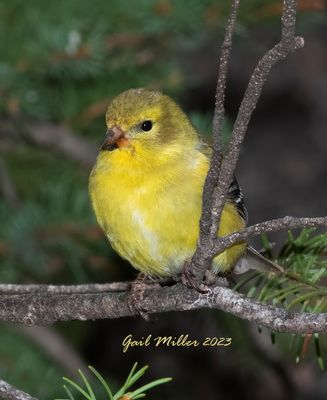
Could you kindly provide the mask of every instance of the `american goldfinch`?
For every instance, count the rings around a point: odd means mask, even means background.
[[[136,269],[150,276],[165,277],[174,277],[181,273],[184,263],[194,253],[198,236],[202,202],[202,193],[204,182],[209,166],[210,148],[203,143],[196,129],[182,110],[171,98],[159,92],[142,89],[132,89],[122,93],[113,99],[107,110],[106,117],[107,132],[96,162],[90,175],[89,184],[90,197],[97,220],[114,249]],[[235,179],[230,187],[227,201],[223,210],[218,235],[223,236],[245,227],[246,213],[241,192]],[[213,260],[212,270],[216,273],[225,273],[232,269],[245,251],[246,243],[240,243],[226,249]]]

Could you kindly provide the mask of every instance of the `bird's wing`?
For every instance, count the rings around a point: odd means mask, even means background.
[[[248,217],[248,213],[246,208],[245,205],[243,195],[240,187],[235,176],[234,176],[228,191],[228,196],[229,200],[235,204],[238,212],[245,222],[247,222]]]
[[[234,273],[243,273],[251,269],[271,272],[272,271],[275,272],[284,273],[284,269],[273,261],[268,259],[262,255],[251,246],[247,246],[246,252],[245,254],[236,265],[234,268]],[[234,176],[229,188],[228,193],[228,200],[236,205],[238,212],[245,222],[248,220],[248,214],[245,205],[243,195],[240,187],[235,176]],[[207,143],[205,139],[201,138],[199,149],[203,154],[210,158],[212,153],[212,148],[209,143]]]
[[[248,218],[248,214],[246,209],[242,192],[237,180],[235,176],[234,176],[229,188],[228,193],[228,200],[236,205],[238,212],[245,222],[246,222]],[[209,143],[207,143],[201,136],[200,139],[198,150],[210,159],[212,152],[212,148]]]

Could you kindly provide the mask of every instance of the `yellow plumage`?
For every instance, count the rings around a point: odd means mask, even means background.
[[[181,272],[184,261],[193,255],[198,237],[203,185],[209,165],[208,155],[195,129],[182,111],[167,95],[142,89],[133,89],[125,92],[115,98],[109,106],[106,116],[108,134],[90,176],[89,187],[91,200],[98,222],[115,250],[138,270],[147,274],[157,276],[174,276]],[[234,203],[227,202],[223,211],[220,227],[219,235],[224,235],[243,228],[245,224]],[[215,258],[213,267],[215,271],[225,272],[235,264],[245,250],[245,244],[239,244],[231,247]]]

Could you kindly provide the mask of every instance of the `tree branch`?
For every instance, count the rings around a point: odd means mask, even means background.
[[[215,170],[219,178],[221,165],[223,161],[222,134],[222,128],[225,115],[224,114],[224,106],[226,86],[226,79],[228,64],[232,47],[232,38],[236,21],[239,2],[238,0],[232,2],[232,10],[227,25],[225,38],[222,47],[222,56],[220,62],[220,75],[219,73],[216,92],[216,96],[219,97],[219,101],[216,101],[214,113],[213,128],[213,138],[214,152],[219,152],[219,163],[213,162],[212,168]],[[216,196],[215,192],[219,183],[219,179],[214,184],[214,192],[212,196],[212,203],[210,208],[211,212],[210,225],[210,237],[213,241],[216,238],[219,224],[219,220],[215,216],[215,208],[214,210]],[[219,147],[214,145],[217,141],[219,143]],[[215,122],[217,118],[217,124]]]
[[[222,158],[222,130],[225,113],[224,107],[226,84],[228,68],[232,47],[232,38],[237,17],[237,13],[240,0],[233,0],[230,15],[226,27],[224,39],[222,44],[215,99],[215,107],[213,121],[213,150],[210,162],[209,170],[205,180],[203,194],[202,204],[203,204],[200,222],[199,234],[197,250],[194,257],[199,256],[199,260],[196,264],[204,262],[207,267],[211,266],[205,261],[206,255],[213,245],[210,234],[212,220],[213,194],[218,181],[219,173],[219,168]]]
[[[200,235],[197,248],[191,262],[188,266],[188,272],[190,276],[194,277],[194,286],[196,287],[203,277],[204,273],[211,265],[214,253],[213,249],[214,245],[213,242],[216,238],[222,211],[227,197],[227,193],[230,185],[239,156],[241,146],[248,127],[248,125],[261,93],[263,87],[273,66],[283,59],[291,52],[292,52],[304,46],[304,38],[294,36],[295,29],[297,0],[284,0],[283,4],[282,21],[281,41],[265,54],[256,66],[252,75],[240,106],[231,137],[225,156],[220,163],[216,155],[211,162],[211,169],[216,172],[208,172],[215,176],[219,175],[217,186],[211,179],[204,189],[202,218],[205,218],[206,224],[200,223]],[[208,221],[208,214],[210,210],[211,215],[210,224]],[[213,133],[214,137],[220,132],[214,131]],[[216,103],[216,108],[221,106]]]
[[[280,308],[269,306],[235,292],[230,289],[216,285],[209,288],[207,294],[186,288],[182,283],[178,283],[172,287],[150,288],[145,291],[142,306],[147,313],[151,314],[172,311],[186,311],[204,308],[219,309],[244,319],[255,322],[276,331],[283,332],[300,333],[327,332],[327,313],[293,313]],[[6,294],[0,296],[0,320],[24,324],[28,326],[53,324],[58,321],[79,320],[90,320],[108,318],[117,318],[137,315],[137,311],[132,311],[127,300],[129,292],[122,292],[74,293],[70,290],[68,295],[63,286],[63,294],[43,291],[26,294]]]
[[[17,389],[11,385],[4,381],[0,379],[0,399],[5,400],[37,400],[37,399],[24,392]]]
[[[306,218],[286,216],[285,217],[277,219],[267,221],[250,226],[242,230],[220,238],[216,240],[211,255],[213,257],[232,245],[240,242],[245,241],[251,237],[258,236],[264,233],[268,233],[299,228],[318,227],[323,227],[327,226],[327,217]]]
[[[0,284],[0,294],[29,294],[37,292],[39,293],[41,292],[45,294],[60,294],[81,293],[79,294],[88,293],[117,292],[122,292],[126,291],[130,289],[130,282],[112,282],[114,283],[98,284],[67,285],[56,285],[34,284]]]

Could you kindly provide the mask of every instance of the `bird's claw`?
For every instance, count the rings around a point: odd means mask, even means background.
[[[187,260],[184,265],[181,280],[182,278],[182,283],[187,287],[191,289],[194,289],[201,293],[207,293],[209,290],[209,288],[205,281],[199,281],[199,280],[195,274],[191,267],[190,261],[188,260]]]
[[[147,321],[149,320],[149,316],[143,306],[144,293],[147,286],[146,279],[146,274],[140,273],[137,277],[131,284],[131,288],[127,298],[127,304],[129,309],[132,314],[136,314],[140,316]]]
[[[148,279],[149,277],[143,273],[139,273],[135,280],[131,284],[131,288],[127,298],[127,304],[130,311],[133,315],[139,315],[145,320],[149,322],[150,318],[144,306],[144,294],[146,289],[150,287],[152,288],[161,287],[161,284],[165,284],[166,280],[161,281],[161,280],[157,281],[153,279]]]

